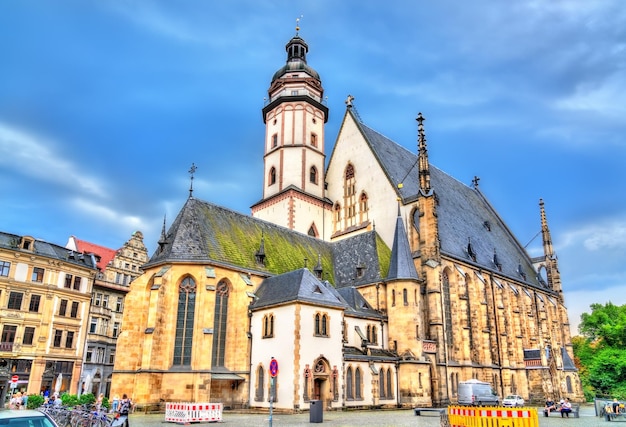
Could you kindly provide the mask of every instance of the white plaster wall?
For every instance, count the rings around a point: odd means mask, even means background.
[[[392,246],[398,205],[396,187],[397,183],[390,183],[351,117],[347,115],[339,134],[327,171],[328,190],[327,195],[333,202],[339,202],[343,209],[345,205],[343,197],[344,191],[343,185],[345,169],[349,162],[354,165],[357,200],[362,191],[367,192],[369,212],[368,217],[371,222],[375,223],[377,231],[388,246]],[[345,212],[342,212],[342,218],[345,218]]]

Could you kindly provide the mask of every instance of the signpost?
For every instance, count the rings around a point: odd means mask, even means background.
[[[278,367],[278,363],[276,359],[272,356],[269,367],[270,377],[270,392],[269,423],[269,427],[272,427],[272,423],[273,419],[272,413],[275,390],[275,379],[279,371]]]
[[[10,387],[11,389],[15,389],[17,386],[17,385],[19,378],[17,375],[13,375],[11,378],[11,382]]]

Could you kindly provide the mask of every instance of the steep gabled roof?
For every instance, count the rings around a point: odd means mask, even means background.
[[[288,303],[299,302],[310,303],[319,306],[334,307],[340,309],[346,309],[347,305],[334,288],[327,282],[322,282],[316,277],[306,268],[302,268],[297,270],[264,279],[260,286],[255,291],[256,298],[250,306],[251,310]]]
[[[437,197],[437,214],[442,255],[446,255],[469,262],[474,262],[467,251],[470,241],[476,257],[475,263],[483,268],[541,288],[547,288],[546,284],[539,279],[533,266],[531,258],[487,200],[479,190],[471,188],[430,164],[431,186]],[[417,162],[417,154],[410,151],[365,125],[348,109],[346,114],[352,117],[383,170],[405,205],[420,198]],[[494,262],[494,252],[501,269]],[[398,183],[404,184],[398,189]]]
[[[328,242],[194,198],[189,198],[172,224],[163,241],[146,266],[175,262],[199,263],[204,264],[211,263],[243,269],[271,276],[301,269],[305,264],[305,258],[308,267],[313,268],[319,260],[322,266],[322,278],[340,286],[374,282],[381,279],[388,270],[390,255],[390,250],[375,232],[367,232],[333,243]],[[264,264],[258,262],[255,256],[261,246],[262,240],[265,257]],[[356,274],[361,267],[361,275]]]

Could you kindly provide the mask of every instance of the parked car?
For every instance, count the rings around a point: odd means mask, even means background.
[[[459,382],[458,389],[458,404],[463,405],[473,405],[477,406],[490,405],[497,406],[499,403],[499,397],[494,391],[491,384],[475,379]]]
[[[506,407],[515,407],[524,406],[525,402],[525,401],[521,396],[517,395],[507,395],[502,401],[502,405]]]
[[[0,427],[22,426],[45,427],[59,427],[49,415],[36,410],[0,410]]]

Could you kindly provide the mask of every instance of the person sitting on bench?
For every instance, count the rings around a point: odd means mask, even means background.
[[[554,411],[557,410],[556,404],[555,403],[552,399],[548,398],[546,398],[546,400],[544,410],[544,415],[549,417],[550,411]]]
[[[572,406],[568,398],[565,398],[564,402],[562,404],[560,409],[561,415],[561,417],[564,417],[564,415],[569,418],[569,413],[573,412],[572,411]]]

